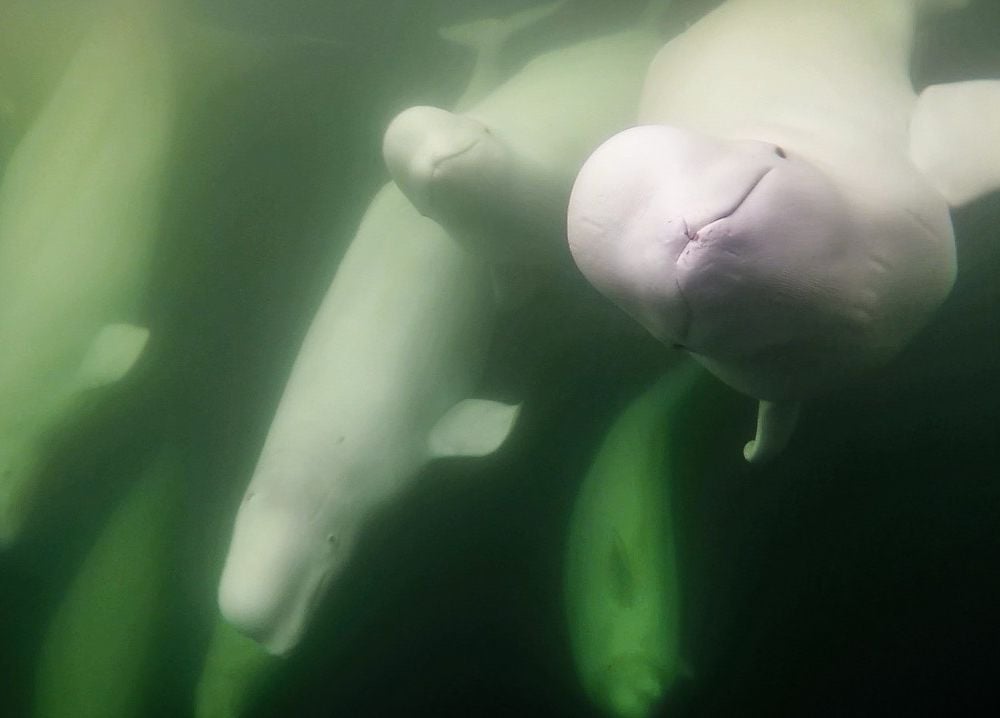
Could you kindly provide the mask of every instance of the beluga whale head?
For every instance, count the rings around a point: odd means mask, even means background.
[[[418,210],[431,218],[453,214],[456,208],[450,205],[461,205],[464,196],[483,191],[502,182],[509,151],[487,126],[473,117],[429,106],[416,106],[401,112],[389,125],[384,136],[383,153],[389,173]]]
[[[789,155],[781,146],[765,142],[723,140],[665,125],[631,128],[608,141],[590,157],[576,180],[569,209],[569,243],[576,263],[588,280],[630,314],[661,342],[687,350],[711,364],[737,388],[760,398],[785,399],[809,393],[819,381],[815,371],[832,372],[841,359],[831,356],[836,347],[856,343],[859,329],[841,288],[853,284],[848,259],[854,227],[838,189],[810,164]]]
[[[590,282],[664,343],[687,351],[725,383],[762,401],[759,422],[785,425],[772,431],[775,446],[783,444],[791,433],[798,401],[830,389],[862,369],[890,358],[914,332],[950,286],[950,276],[919,287],[928,262],[906,261],[891,250],[905,245],[906,235],[924,232],[911,217],[906,221],[851,193],[833,172],[779,143],[746,139],[725,139],[667,125],[634,126],[609,139],[592,154],[577,177],[568,208],[568,240],[576,264]],[[761,459],[764,447],[750,445],[745,452],[749,460]]]

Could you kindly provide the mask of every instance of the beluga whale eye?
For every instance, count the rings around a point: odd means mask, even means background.
[[[787,155],[784,149],[780,146],[775,145],[774,152],[779,158],[787,159]]]

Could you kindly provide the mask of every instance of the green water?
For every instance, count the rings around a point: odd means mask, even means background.
[[[32,716],[50,625],[76,587],[81,565],[168,436],[179,484],[165,545],[156,542],[156,608],[140,631],[123,619],[119,629],[142,657],[142,676],[119,673],[138,692],[136,716],[190,716],[217,612],[215,591],[234,516],[303,335],[372,194],[387,178],[378,152],[384,127],[397,112],[416,103],[451,106],[470,71],[470,54],[437,38],[436,27],[532,5],[512,0],[194,0],[180,4],[192,18],[257,41],[252,52],[228,49],[231,65],[200,60],[182,73],[158,234],[142,316],[154,331],[146,352],[121,389],[73,432],[53,439],[47,458],[59,480],[45,511],[17,545],[0,555],[0,715]],[[954,213],[960,267],[957,288],[933,321],[895,362],[844,391],[808,403],[789,451],[766,467],[674,487],[685,655],[694,675],[675,684],[657,716],[976,714],[1000,711],[1000,534],[1000,281],[1000,199],[995,194]],[[561,592],[566,535],[577,490],[607,427],[635,395],[657,377],[668,361],[663,350],[568,271],[499,323],[484,382],[486,395],[525,402],[514,436],[494,457],[436,462],[368,527],[350,566],[297,651],[279,664],[246,709],[251,716],[596,716],[574,673]],[[921,30],[914,62],[915,84],[1000,76],[1000,4],[982,0]],[[550,23],[518,35],[503,58],[512,71],[535,52],[627,25],[643,3],[579,0]],[[29,10],[28,0],[0,0],[0,86],[32,107],[59,74],[37,59],[45,53],[8,29]],[[0,161],[8,158],[27,121],[0,113]],[[64,20],[37,30],[73,39],[71,2],[46,1]],[[716,2],[675,2],[677,14],[694,19]],[[51,67],[58,67],[66,43],[52,43]],[[748,432],[754,406],[746,401]]]

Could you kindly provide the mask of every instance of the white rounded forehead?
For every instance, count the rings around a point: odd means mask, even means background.
[[[591,224],[617,226],[622,218],[635,216],[654,200],[669,199],[671,204],[682,202],[698,202],[704,199],[696,180],[703,170],[741,159],[773,162],[774,145],[763,141],[721,139],[684,129],[663,125],[643,125],[624,130],[602,144],[590,156],[579,173],[574,188],[572,213],[584,214]]]

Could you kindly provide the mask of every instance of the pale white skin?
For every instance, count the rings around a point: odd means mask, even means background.
[[[910,127],[917,101],[907,73],[914,28],[924,4],[905,0],[730,0],[662,48],[648,70],[637,126],[609,140],[592,155],[578,177],[569,206],[569,241],[576,263],[591,282],[665,343],[681,346],[728,384],[762,401],[762,425],[775,407],[785,407],[778,446],[792,429],[794,401],[818,394],[895,355],[925,322],[947,294],[955,277],[955,250],[948,203],[935,184],[916,168],[910,154]]]
[[[99,390],[122,377],[136,360],[146,340],[146,329],[125,324],[136,320],[158,225],[161,181],[168,156],[173,107],[172,80],[166,50],[154,15],[146,8],[132,14],[124,9],[94,23],[44,108],[10,157],[0,187],[0,544],[14,540],[35,504],[46,440],[52,432],[64,429]]]
[[[650,21],[634,29],[586,41],[540,55],[486,97],[455,113],[432,107],[413,107],[400,114],[389,126],[382,149],[390,174],[421,212],[448,227],[459,240],[498,261],[551,261],[565,250],[565,210],[574,177],[594,145],[631,123],[646,66],[663,40]]]
[[[302,345],[239,512],[219,591],[220,606],[226,619],[274,653],[284,653],[297,642],[325,588],[348,561],[359,531],[384,502],[400,492],[433,456],[428,440],[436,423],[458,402],[471,395],[479,378],[493,325],[494,305],[491,282],[485,263],[458,246],[439,225],[419,214],[394,184],[387,184],[373,200]]]

